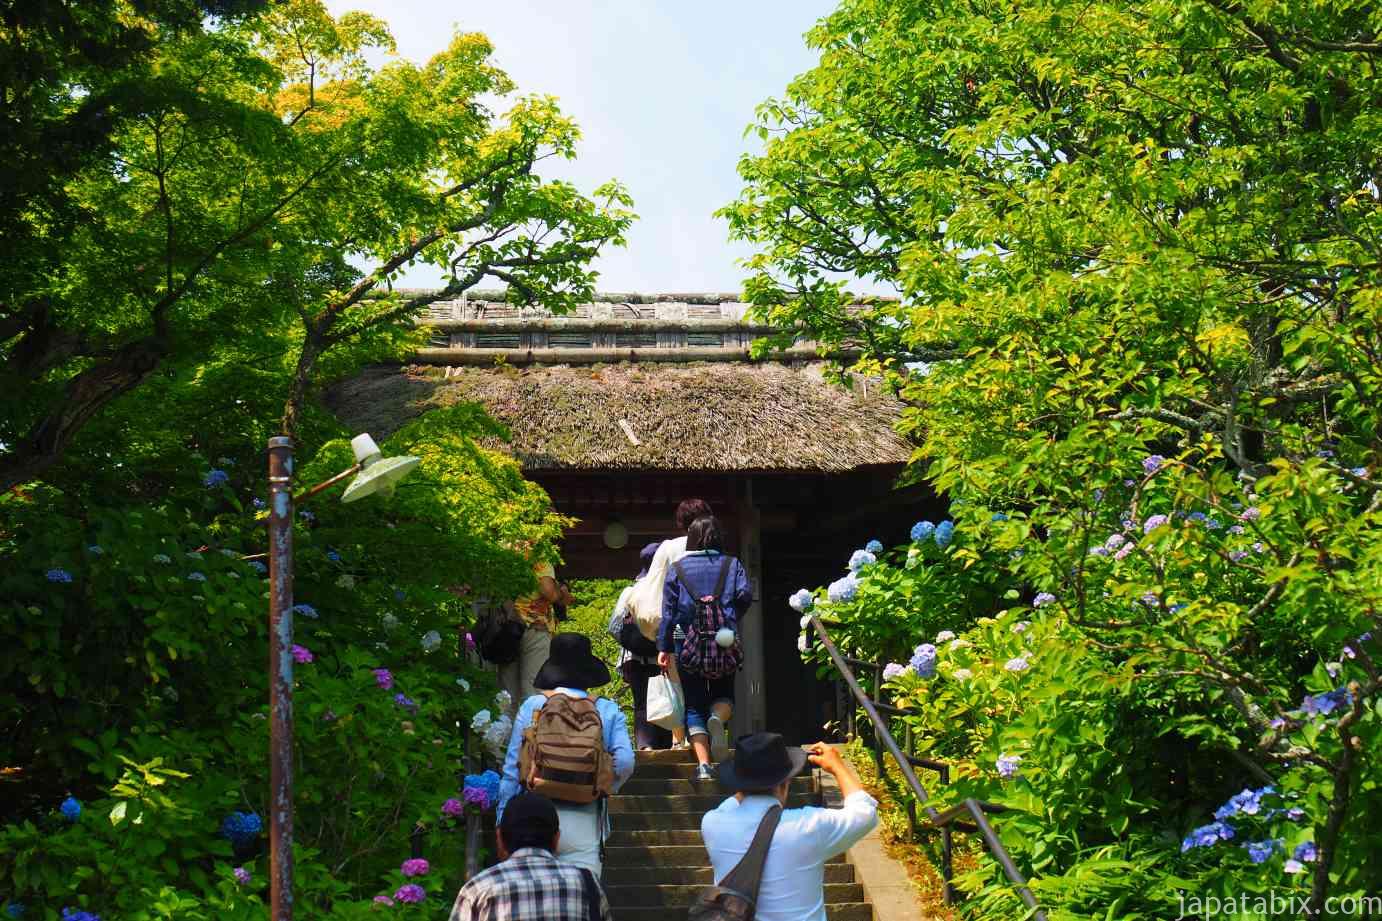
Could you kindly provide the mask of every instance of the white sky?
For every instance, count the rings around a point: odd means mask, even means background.
[[[523,92],[553,94],[583,130],[578,159],[543,172],[569,180],[587,193],[601,182],[617,177],[630,189],[638,217],[625,248],[610,250],[596,263],[604,291],[667,292],[739,291],[745,273],[735,263],[749,251],[728,241],[727,225],[711,213],[734,199],[742,186],[735,170],[739,156],[758,141],[743,137],[758,102],[783,93],[790,79],[816,63],[801,37],[816,20],[834,9],[835,0],[538,0],[326,0],[332,13],[365,10],[389,22],[401,55],[421,62],[442,49],[455,29],[487,33],[495,47],[495,59]],[[434,286],[441,278],[432,267],[416,267],[400,283],[410,286]]]

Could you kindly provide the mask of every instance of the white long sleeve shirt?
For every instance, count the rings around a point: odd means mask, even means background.
[[[877,823],[877,801],[866,793],[859,790],[845,798],[840,808],[803,807],[784,810],[769,849],[755,911],[756,921],[826,921],[823,884],[825,862],[866,836]],[[763,816],[778,801],[772,796],[746,796],[742,802],[732,796],[702,818],[702,836],[712,862],[715,881],[722,880],[745,855]]]

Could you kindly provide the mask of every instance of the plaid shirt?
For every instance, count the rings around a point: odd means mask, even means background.
[[[522,848],[497,865],[477,875],[464,885],[457,896],[449,921],[611,921],[609,905],[598,882],[600,917],[591,919],[582,868],[559,862],[548,850],[537,848]]]

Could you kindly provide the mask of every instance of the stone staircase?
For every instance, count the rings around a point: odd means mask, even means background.
[[[609,800],[613,833],[607,841],[603,880],[615,921],[672,921],[685,917],[686,909],[700,888],[712,882],[712,870],[699,831],[702,815],[722,802],[727,794],[712,783],[698,783],[692,780],[695,764],[691,751],[638,752],[636,771],[620,792]],[[874,915],[851,866],[842,855],[833,859],[825,868],[825,899],[829,921],[872,921]],[[794,779],[787,806],[805,805],[819,801],[809,774]]]

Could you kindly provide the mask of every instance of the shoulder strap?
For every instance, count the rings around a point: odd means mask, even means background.
[[[601,902],[599,887],[591,870],[582,867],[580,871],[582,876],[583,888],[587,905],[588,921],[602,921]]]
[[[756,902],[763,875],[766,859],[771,842],[782,813],[782,807],[777,804],[770,808],[761,821],[751,844],[745,855],[718,885],[723,888],[728,888],[745,895]]]
[[[682,568],[680,561],[675,561],[671,564],[677,574],[678,578],[689,594],[695,597],[694,591],[690,581]]]
[[[714,596],[717,601],[722,598],[726,582],[733,558],[725,554],[722,560],[714,592]]]

